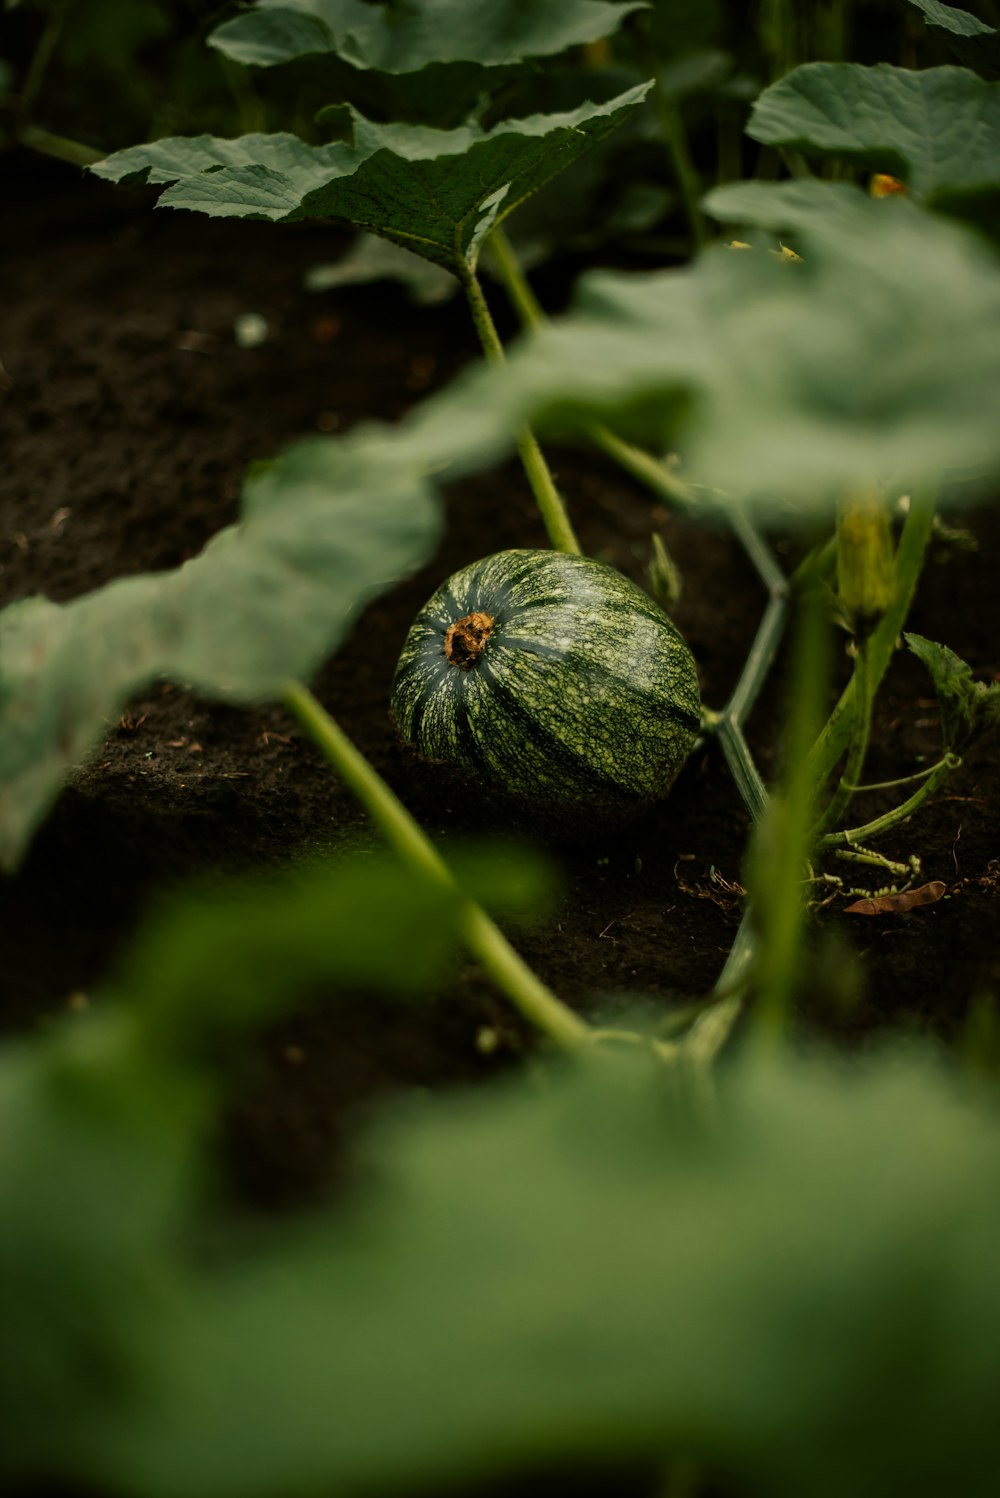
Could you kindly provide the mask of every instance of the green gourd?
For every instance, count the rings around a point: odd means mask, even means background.
[[[460,570],[447,580],[421,610],[406,639],[392,686],[392,712],[402,737],[430,761],[458,763],[488,788],[529,803],[612,812],[665,797],[694,743],[701,724],[699,691],[693,656],[674,624],[640,588],[612,568],[580,555],[523,549],[503,551]]]

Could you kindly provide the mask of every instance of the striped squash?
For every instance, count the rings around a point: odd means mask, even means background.
[[[470,565],[448,579],[421,610],[406,639],[392,688],[392,711],[402,737],[430,761],[458,763],[488,786],[528,802],[612,810],[661,798],[667,793],[693,744],[700,725],[700,699],[693,657],[677,629],[645,593],[616,570],[585,557],[546,550],[507,550]]]

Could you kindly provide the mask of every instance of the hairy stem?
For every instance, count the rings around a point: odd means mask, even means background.
[[[543,454],[530,428],[525,428],[517,439],[517,449],[552,546],[556,550],[580,554],[582,550]],[[478,280],[473,271],[467,267],[460,276],[485,356],[492,363],[504,363],[506,355]]]
[[[501,282],[524,328],[536,328],[546,325],[547,317],[526,276],[511,242],[502,225],[498,225],[491,232],[487,241],[494,271]]]
[[[592,1032],[589,1026],[550,991],[519,956],[486,912],[462,892],[443,860],[409,812],[304,685],[291,682],[283,694],[284,705],[319,748],[354,795],[358,798],[395,852],[417,875],[447,888],[460,903],[459,930],[468,949],[523,1016],[564,1049],[577,1050],[592,1043]]]

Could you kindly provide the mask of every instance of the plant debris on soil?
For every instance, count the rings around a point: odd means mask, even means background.
[[[363,420],[392,421],[478,356],[464,305],[415,307],[395,284],[310,294],[304,274],[345,247],[341,232],[153,213],[150,195],[126,193],[13,155],[5,161],[0,416],[0,603],[39,593],[64,602],[121,575],[178,566],[234,517],[245,468],[307,434],[344,432]],[[364,815],[279,708],[246,711],[205,703],[176,683],[157,685],[131,704],[59,800],[19,872],[0,883],[4,1031],[29,1031],[86,1002],[153,899],[189,878],[259,868],[369,833]],[[655,1013],[702,1000],[716,979],[738,924],[747,817],[721,759],[711,746],[696,751],[668,800],[634,825],[590,843],[555,840],[548,850],[563,880],[555,907],[514,937],[530,964],[566,1001],[607,1018],[638,1005]],[[885,875],[842,865],[843,893],[820,883],[806,1025],[856,1043],[888,1024],[953,1039],[977,999],[1000,989],[997,895],[1000,872],[1000,739],[980,741],[933,802],[883,845],[891,857],[920,856],[919,886],[943,886],[940,899],[888,903],[861,921],[843,906],[887,895]],[[465,962],[449,990],[418,1009],[390,1007],[360,994],[313,1006],[269,1035],[246,1067],[228,1125],[235,1181],[247,1202],[267,1207],[306,1197],[336,1179],[345,1121],[378,1094],[474,1081],[515,1060],[533,1040],[473,963]],[[458,839],[491,829],[497,814],[460,776],[420,764],[396,741],[387,710],[397,651],[418,608],[449,572],[494,550],[547,544],[523,475],[514,466],[466,480],[450,494],[444,541],[430,566],[373,604],[316,684],[318,696],[435,839]],[[595,454],[557,448],[552,461],[585,550],[642,582],[654,528],[662,533],[684,579],[676,619],[698,660],[705,702],[719,707],[733,685],[764,603],[760,586],[731,535],[671,516]],[[997,511],[983,508],[961,516],[979,549],[935,548],[908,626],[955,649],[984,681],[1000,674]],[[878,700],[866,784],[925,767],[939,756],[938,716],[924,668],[901,650]],[[766,781],[775,777],[783,708],[781,661],[747,732]],[[572,269],[555,264],[538,281],[543,300],[562,304]],[[872,793],[863,809],[874,817],[887,804]]]

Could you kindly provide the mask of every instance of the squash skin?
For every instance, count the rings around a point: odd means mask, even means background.
[[[459,764],[489,789],[526,803],[614,812],[659,800],[667,794],[693,745],[700,727],[700,698],[693,656],[675,626],[644,592],[614,569],[580,555],[522,549],[501,552],[464,568],[447,580],[420,611],[404,644],[393,683],[391,709],[401,736],[429,761]],[[476,660],[453,665],[444,646],[450,629],[471,615],[487,615],[493,623]]]

